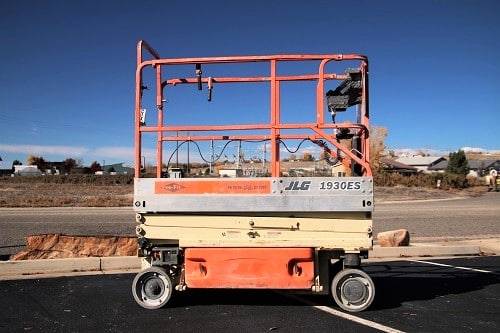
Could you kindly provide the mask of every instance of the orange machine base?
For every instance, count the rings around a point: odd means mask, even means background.
[[[314,281],[314,251],[310,248],[187,248],[184,253],[185,257],[185,282],[189,288],[248,288],[291,289],[310,289]]]

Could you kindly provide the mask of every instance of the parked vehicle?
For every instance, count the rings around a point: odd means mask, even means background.
[[[163,58],[144,41],[139,41],[137,49],[135,120],[135,182],[134,205],[137,224],[136,228],[143,268],[133,281],[132,292],[137,303],[144,308],[157,309],[167,304],[175,291],[200,288],[256,288],[308,290],[316,294],[330,293],[338,305],[346,311],[360,311],[368,308],[374,299],[375,287],[371,279],[361,268],[361,258],[367,258],[372,245],[373,180],[369,159],[368,59],[364,56],[352,54],[243,56],[184,58]],[[171,167],[171,159],[185,143],[195,145],[214,141],[221,145],[231,142],[263,142],[270,147],[270,177],[194,178],[165,177],[164,166]],[[255,114],[267,114],[268,122],[236,123],[214,111],[210,118],[214,123],[198,125],[197,118],[204,109],[185,107],[200,97],[192,94],[178,109],[174,102],[166,104],[168,94],[185,85],[194,85],[193,93],[206,87],[208,104],[215,96],[216,86],[234,85],[243,88],[241,95],[231,95],[231,112],[236,115],[243,104],[247,103],[248,86],[262,85],[267,93],[261,98],[270,100],[268,110],[254,110]],[[280,151],[289,147],[286,143],[299,141],[317,144],[332,167],[342,167],[344,177],[284,177],[280,168]],[[287,84],[311,82],[312,91],[298,90],[311,105],[306,108],[290,108],[282,91]],[[156,141],[156,177],[145,179],[140,171],[143,164],[143,148],[147,134]],[[355,120],[336,123],[338,112],[349,112]],[[291,122],[290,112],[307,116],[310,121]],[[147,104],[156,107],[154,120],[146,117]],[[267,73],[256,75],[246,67],[256,65]],[[226,74],[234,69],[242,71],[243,75]],[[295,74],[305,69],[314,68],[306,74]],[[336,85],[334,89],[327,90],[327,85]]]

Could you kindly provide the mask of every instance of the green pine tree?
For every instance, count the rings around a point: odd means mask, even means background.
[[[454,152],[449,154],[449,162],[447,167],[445,171],[448,173],[466,176],[469,172],[469,167],[467,159],[464,151],[462,150],[457,151],[459,152]]]

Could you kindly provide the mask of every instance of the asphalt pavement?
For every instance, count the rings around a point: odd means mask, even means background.
[[[195,289],[175,293],[171,302],[164,308],[157,310],[146,310],[136,304],[131,295],[131,286],[134,274],[118,274],[63,277],[47,279],[15,280],[0,281],[0,332],[9,332],[228,332],[332,332],[499,332],[500,326],[500,256],[484,257],[466,257],[447,259],[401,259],[367,264],[363,267],[373,279],[376,287],[375,299],[371,307],[361,313],[349,314],[341,311],[329,296],[315,296],[305,292],[262,290],[215,290]]]

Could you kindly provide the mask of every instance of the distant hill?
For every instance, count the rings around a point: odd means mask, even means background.
[[[470,152],[465,154],[468,160],[495,160],[500,159],[500,153],[478,153]]]

